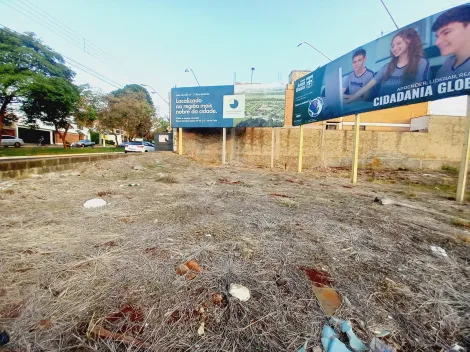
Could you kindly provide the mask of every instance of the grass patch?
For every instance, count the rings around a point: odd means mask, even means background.
[[[445,165],[444,164],[441,168],[442,171],[445,171],[452,174],[457,174],[459,173],[459,169],[458,168]]]
[[[165,175],[161,177],[156,181],[170,184],[175,184],[180,182],[174,177],[175,176],[170,175]]]
[[[60,147],[48,147],[44,148],[38,147],[23,147],[19,148],[0,148],[0,157],[28,156],[45,155],[62,155],[92,153],[102,153],[123,152],[124,148],[105,147],[87,148],[72,148],[64,149]]]
[[[456,226],[465,228],[466,229],[470,229],[470,222],[465,220],[456,218],[452,220],[452,224]]]

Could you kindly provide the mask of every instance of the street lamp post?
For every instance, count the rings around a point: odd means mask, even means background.
[[[312,45],[309,43],[304,41],[297,45],[297,47],[299,47],[303,44],[307,44],[308,45],[316,51],[326,58],[330,61],[332,61],[329,57],[324,54]]]
[[[147,87],[151,88],[153,91],[149,93],[153,94],[157,94],[167,105],[168,103],[168,113],[170,113],[170,102],[167,100],[161,95],[156,91],[156,89],[149,85],[144,84],[140,84],[140,86]],[[169,115],[169,121],[171,117]]]
[[[200,85],[200,84],[194,72],[191,68],[187,68],[186,67],[185,72],[192,72],[193,75],[199,87]]]
[[[255,67],[252,67],[251,70],[251,85],[253,82],[253,76],[255,69]]]

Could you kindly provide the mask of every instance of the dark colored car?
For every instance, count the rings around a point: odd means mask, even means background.
[[[93,142],[89,140],[80,140],[77,142],[75,142],[71,144],[71,147],[82,147],[80,148],[88,147],[92,147],[92,149],[95,145],[95,142]]]

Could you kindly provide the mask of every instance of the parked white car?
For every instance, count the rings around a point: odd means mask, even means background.
[[[24,145],[25,144],[23,140],[14,136],[6,135],[2,135],[1,146],[2,146],[6,148],[10,146],[15,146],[13,147],[18,148]]]
[[[149,142],[141,141],[131,141],[125,143],[125,153],[132,152],[142,152],[140,153],[149,152],[154,152],[155,150],[155,145]]]

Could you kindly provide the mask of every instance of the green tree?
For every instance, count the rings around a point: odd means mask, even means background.
[[[151,97],[147,89],[137,84],[128,84],[130,85],[126,85],[122,88],[111,92],[112,95],[119,98],[124,96],[130,93],[138,93],[136,94],[143,93],[144,97],[148,104],[153,107],[153,102]]]
[[[23,101],[22,109],[26,115],[29,124],[34,124],[40,121],[49,126],[54,126],[55,130],[59,135],[62,140],[64,148],[66,148],[66,137],[69,129],[72,128],[72,114],[77,111],[80,95],[79,89],[66,79],[53,77],[41,77],[30,84],[27,91],[23,95]]]
[[[15,117],[12,113],[12,104],[21,103],[22,99],[32,85],[39,79],[45,77],[60,77],[70,81],[72,80],[75,74],[71,69],[65,66],[63,57],[44,44],[32,33],[19,34],[7,29],[0,29],[0,132],[3,128],[4,122],[9,123]]]
[[[100,113],[106,106],[106,96],[100,91],[92,88],[89,84],[85,84],[78,87],[80,93],[80,97],[77,104],[77,109],[74,114],[74,121],[79,128],[87,127],[88,128],[92,128],[95,124],[99,118]]]
[[[99,118],[99,123],[101,131],[115,135],[116,145],[118,144],[116,130],[125,131],[131,141],[137,136],[145,136],[150,132],[152,125],[152,118],[155,113],[154,108],[147,101],[143,92],[129,92],[118,97],[112,94],[108,96],[106,109],[104,109]]]

